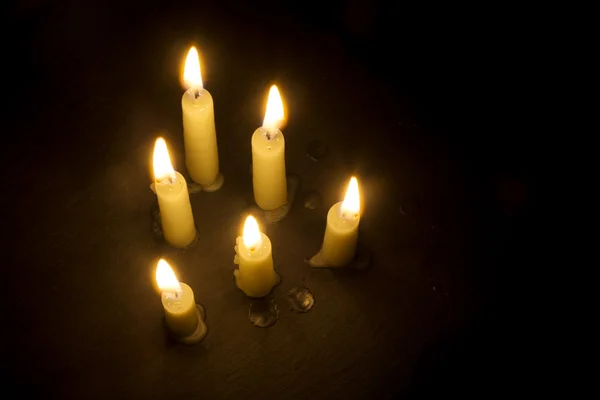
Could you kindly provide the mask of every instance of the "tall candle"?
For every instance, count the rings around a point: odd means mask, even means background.
[[[252,146],[252,163],[254,198],[258,206],[264,210],[272,210],[282,207],[287,202],[287,188],[285,158],[285,142],[283,134],[278,127],[284,118],[282,99],[277,88],[274,84],[270,89],[263,125],[254,132],[251,142]]]
[[[209,186],[217,180],[219,173],[219,165],[216,133],[214,119],[214,109],[212,95],[203,87],[198,52],[194,46],[189,51],[185,63],[183,80],[188,88],[182,98],[182,104],[183,124],[186,164],[188,172],[193,181],[204,186]]]
[[[170,331],[176,336],[182,337],[191,335],[196,331],[199,323],[203,323],[198,316],[196,309],[194,294],[191,288],[186,284],[178,281],[171,267],[164,259],[160,259],[157,266],[156,273],[156,280],[158,287],[161,292],[161,298],[164,311],[166,324]]]
[[[166,241],[170,244],[177,247],[185,247],[192,243],[196,237],[196,231],[186,182],[183,176],[173,169],[167,148],[166,143],[163,138],[159,137],[155,143],[153,158],[153,163],[155,182],[155,191],[158,199],[163,235]]]
[[[277,281],[277,277],[273,267],[272,248],[271,241],[264,233],[260,232],[256,219],[252,216],[247,216],[244,226],[242,238],[236,238],[236,251],[237,255],[236,259],[239,267],[234,273],[238,288],[244,292],[247,296],[256,298],[263,297],[269,294]]]
[[[358,228],[360,220],[360,201],[358,185],[356,178],[352,177],[348,186],[344,200],[333,205],[330,209],[327,215],[327,223],[321,253],[323,260],[329,266],[337,267],[346,265],[354,259],[358,235]]]

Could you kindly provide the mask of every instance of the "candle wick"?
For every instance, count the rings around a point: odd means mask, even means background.
[[[200,94],[198,89],[195,89],[194,93],[195,97],[195,99],[199,99],[198,98]]]
[[[163,295],[167,298],[174,300],[180,300],[180,299],[182,296],[182,290],[175,290],[174,292],[170,291],[166,292],[163,292]]]
[[[269,131],[267,129],[266,136],[267,140],[271,140],[271,135]]]

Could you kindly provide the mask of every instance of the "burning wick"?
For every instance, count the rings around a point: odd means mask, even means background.
[[[174,292],[163,292],[164,296],[167,298],[169,298],[175,300],[180,300],[182,295],[182,290],[178,290],[173,293]]]
[[[156,279],[158,283],[159,288],[162,292],[162,294],[165,298],[177,300],[181,299],[183,290],[173,271],[168,263],[164,259],[160,259],[157,266],[156,273]]]
[[[158,183],[163,184],[172,184],[176,183],[176,181],[175,177],[172,177],[170,176],[166,178],[159,181]]]
[[[199,95],[199,90],[197,89],[195,89],[194,93],[195,99],[199,99],[198,98],[200,94]]]

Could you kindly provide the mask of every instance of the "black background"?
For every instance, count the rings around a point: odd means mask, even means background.
[[[520,23],[514,11],[492,6],[478,7],[419,5],[407,2],[345,1],[168,2],[60,1],[29,0],[11,3],[6,12],[4,42],[4,128],[2,217],[5,225],[6,271],[2,376],[9,388],[47,398],[141,398],[169,396],[184,398],[258,397],[381,398],[465,394],[487,397],[515,386],[522,365],[518,351],[528,340],[520,284],[531,266],[527,251],[532,221],[535,132],[523,130],[519,120],[523,96],[514,88],[521,59],[514,39]],[[279,82],[290,111],[287,169],[302,175],[306,189],[321,187],[300,172],[306,143],[318,137],[334,148],[336,143],[361,142],[362,146],[343,146],[339,167],[373,180],[384,175],[395,177],[402,185],[384,178],[370,202],[380,210],[402,209],[411,219],[398,235],[396,246],[403,251],[418,253],[418,272],[387,257],[377,258],[372,272],[394,268],[404,272],[390,275],[389,286],[407,291],[401,302],[377,302],[376,316],[379,325],[352,332],[367,344],[378,329],[385,331],[385,350],[398,361],[385,362],[342,339],[329,347],[325,360],[297,372],[303,376],[291,388],[264,371],[286,369],[291,358],[316,351],[309,345],[311,325],[305,326],[306,334],[287,355],[285,345],[275,346],[277,364],[222,376],[212,376],[211,385],[175,374],[160,378],[150,373],[128,379],[117,364],[141,357],[118,332],[129,330],[127,318],[118,316],[113,326],[89,329],[88,319],[109,321],[115,305],[128,297],[105,301],[105,289],[120,271],[102,267],[111,246],[88,235],[101,229],[104,218],[112,230],[133,222],[111,219],[111,209],[138,209],[104,193],[104,179],[115,179],[136,193],[127,198],[146,211],[151,203],[145,184],[131,185],[145,175],[143,162],[134,161],[135,173],[113,176],[112,166],[128,157],[127,153],[144,154],[155,132],[167,129],[175,147],[181,150],[178,77],[180,62],[190,43],[197,44],[205,58],[205,84],[214,96],[222,168],[228,185],[246,181],[249,155],[225,144],[227,128],[240,137],[260,124],[262,97],[271,81]],[[206,352],[167,345],[148,349],[149,357],[167,368],[194,365],[193,356],[211,358]],[[395,226],[374,218],[364,227],[366,241],[397,234]],[[220,371],[244,354],[216,353],[204,367]],[[141,317],[143,326],[160,325],[158,298]],[[355,276],[350,284],[366,298],[379,296],[378,285],[361,288]],[[77,307],[71,289],[88,291],[95,299]],[[367,363],[369,372],[348,366],[348,353]],[[415,344],[395,342],[394,332],[410,331]],[[420,301],[422,284],[443,297]],[[337,189],[324,189],[324,214]],[[313,315],[328,296],[319,292]],[[235,324],[250,330],[242,312]],[[77,265],[84,260],[95,267],[83,272]],[[290,231],[303,225],[290,217]],[[88,207],[86,201],[97,198],[107,200]],[[282,319],[278,324],[260,333],[276,330],[286,322]],[[323,218],[316,220],[315,233],[322,229]],[[116,279],[115,292],[127,286]],[[431,321],[417,316],[432,312]],[[332,372],[340,358],[341,372]],[[82,249],[65,256],[67,248]],[[223,212],[212,217],[218,225]],[[235,342],[240,336],[220,339]]]

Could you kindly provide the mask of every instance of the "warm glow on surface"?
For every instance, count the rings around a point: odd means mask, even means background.
[[[184,69],[183,78],[185,84],[188,88],[197,89],[202,89],[203,87],[198,51],[193,45],[189,51],[186,60]]]
[[[269,130],[279,128],[284,119],[284,113],[282,100],[278,89],[276,85],[272,85],[269,92],[266,110],[264,119],[263,123],[263,127]]]
[[[243,241],[245,246],[249,249],[253,250],[258,247],[262,244],[262,239],[260,231],[256,219],[250,215],[246,218],[243,230]]]
[[[165,140],[161,136],[156,140],[155,144],[153,156],[153,167],[155,180],[158,182],[168,178],[175,179],[176,175],[171,162]]]
[[[342,203],[341,207],[341,211],[342,215],[353,216],[358,216],[360,209],[360,200],[358,184],[357,179],[352,176],[346,192],[345,197]]]
[[[176,294],[181,292],[181,286],[169,264],[163,259],[159,259],[156,271],[156,280],[158,287],[161,292],[167,292]]]

